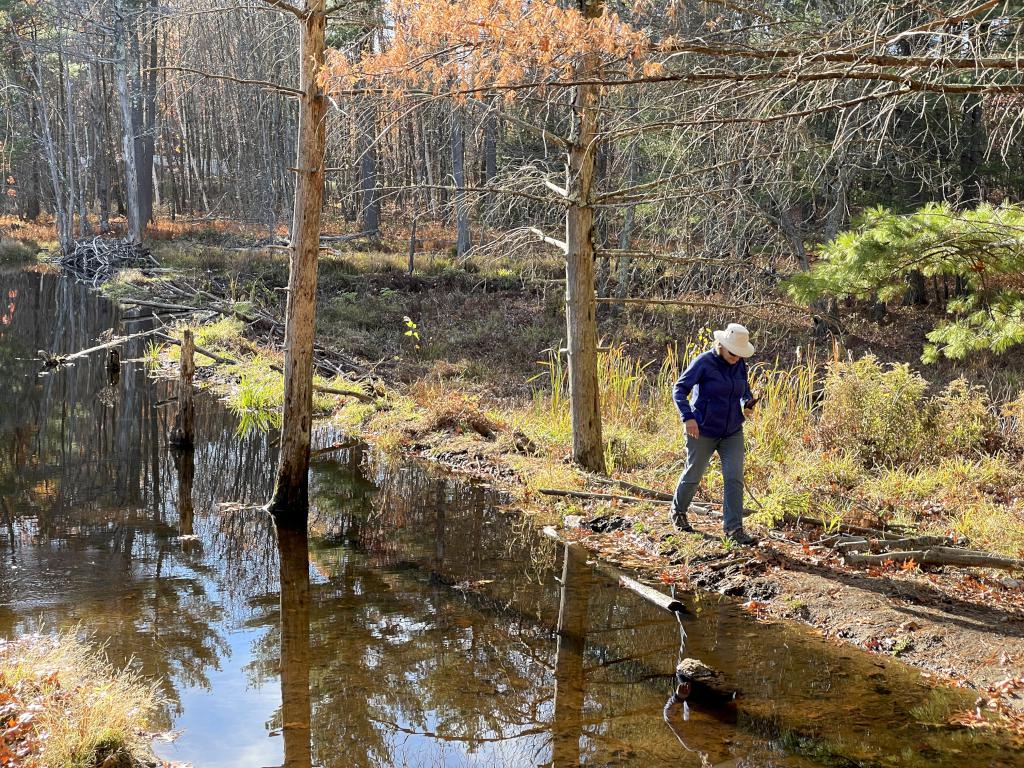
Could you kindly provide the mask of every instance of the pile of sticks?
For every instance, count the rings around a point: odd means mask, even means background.
[[[161,280],[159,288],[162,293],[152,300],[122,299],[121,304],[140,308],[148,315],[200,315],[207,313],[213,315],[234,316],[247,325],[247,338],[261,341],[269,346],[282,347],[284,340],[285,324],[269,312],[253,304],[248,304],[243,308],[234,302],[205,290],[188,285],[184,280]],[[368,379],[372,377],[372,372],[363,364],[343,352],[316,344],[314,348],[314,366],[319,374],[333,376],[345,375]]]
[[[54,260],[60,267],[95,287],[108,279],[120,268],[129,267],[160,266],[148,249],[124,239],[105,238],[97,236],[89,240],[78,240],[69,251],[59,253]]]

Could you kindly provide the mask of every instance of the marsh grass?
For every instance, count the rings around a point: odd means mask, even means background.
[[[148,750],[141,734],[147,731],[159,702],[155,687],[130,670],[115,671],[107,662],[100,651],[88,645],[69,632],[53,636],[28,635],[12,641],[0,641],[0,763],[5,750],[29,749],[24,765],[51,768],[92,768],[112,757],[111,764],[119,764],[148,757]]]
[[[824,520],[832,530],[842,522],[877,524],[888,521],[919,526],[923,531],[964,535],[978,546],[1013,555],[1024,552],[1024,482],[1019,472],[1022,397],[999,410],[985,391],[957,380],[931,395],[926,382],[904,365],[885,366],[870,356],[855,361],[841,360],[836,352],[822,363],[810,356],[791,366],[759,362],[750,367],[751,386],[760,403],[746,423],[748,506],[756,523],[776,524],[785,513],[811,515]],[[707,332],[690,341],[668,349],[661,364],[637,362],[616,346],[598,356],[608,471],[644,485],[668,490],[686,461],[683,436],[671,389],[683,364],[710,345]],[[506,416],[554,457],[563,457],[571,444],[567,369],[563,358],[549,349],[529,405]],[[716,458],[703,483],[703,497],[718,500],[723,490]]]
[[[16,265],[26,263],[34,260],[40,249],[36,243],[30,241],[26,241],[5,237],[0,237],[0,264],[9,265]]]

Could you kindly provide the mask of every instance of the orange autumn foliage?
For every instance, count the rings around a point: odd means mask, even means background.
[[[515,86],[571,79],[583,53],[598,54],[603,67],[614,63],[619,73],[642,70],[646,76],[653,73],[651,61],[640,62],[653,48],[649,35],[630,26],[613,13],[606,13],[597,18],[585,18],[578,10],[562,8],[550,0],[453,0],[449,3],[426,0],[391,0],[386,17],[394,27],[386,49],[352,60],[344,51],[330,51],[321,84],[330,92],[337,93],[361,87],[377,88],[398,98],[411,89],[458,96],[489,89],[506,89],[506,98],[513,99]],[[587,73],[598,78],[600,72]]]

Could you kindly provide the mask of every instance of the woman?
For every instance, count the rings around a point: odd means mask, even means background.
[[[724,484],[724,528],[726,536],[738,544],[747,545],[756,543],[756,539],[743,530],[743,512],[744,412],[757,402],[750,391],[745,360],[754,354],[755,349],[750,343],[748,330],[740,324],[730,323],[725,330],[716,330],[714,347],[691,361],[674,386],[674,399],[685,425],[687,454],[686,464],[677,486],[671,508],[672,521],[680,531],[693,531],[686,514],[714,451],[720,455]]]

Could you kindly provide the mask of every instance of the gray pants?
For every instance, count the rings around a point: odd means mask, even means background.
[[[730,533],[743,529],[743,470],[745,449],[743,431],[742,430],[723,438],[700,437],[696,438],[686,437],[687,456],[686,465],[676,488],[671,508],[673,518],[686,513],[708,466],[713,453],[717,451],[721,459],[724,488],[723,512],[725,533]]]

